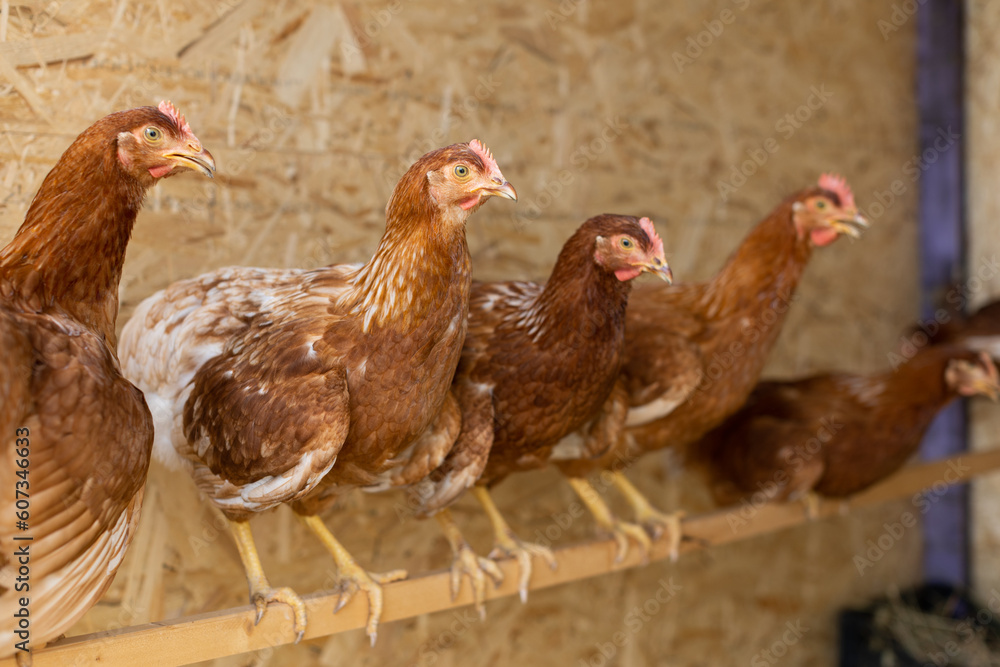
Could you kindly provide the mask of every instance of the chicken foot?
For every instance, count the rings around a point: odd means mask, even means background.
[[[677,562],[680,544],[682,540],[683,534],[681,522],[684,516],[684,511],[669,513],[662,512],[653,507],[646,497],[634,486],[622,472],[613,472],[613,481],[634,511],[638,522],[649,532],[654,540],[665,534],[667,534],[670,561]]]
[[[377,630],[383,607],[383,596],[382,585],[407,578],[406,570],[395,570],[385,573],[371,573],[360,567],[351,555],[317,516],[300,516],[301,519],[327,549],[334,559],[338,567],[340,594],[334,610],[334,614],[344,607],[357,590],[365,591],[368,599],[369,610],[366,628],[366,633],[374,647],[377,637]]]
[[[294,619],[293,627],[296,633],[295,644],[302,640],[307,624],[307,616],[304,602],[290,587],[272,588],[269,583],[263,570],[248,521],[227,521],[237,546],[245,571],[250,593],[250,601],[256,608],[255,625],[259,624],[269,602],[280,602],[292,607]]]
[[[486,576],[490,577],[497,587],[503,582],[503,573],[494,561],[477,555],[468,544],[448,509],[444,509],[435,514],[453,553],[453,562],[451,568],[451,597],[454,602],[460,592],[462,575],[468,576],[471,584],[475,607],[481,619],[485,619]]]
[[[567,481],[590,511],[599,527],[603,531],[609,533],[616,543],[616,553],[615,562],[621,562],[626,556],[630,539],[634,541],[639,545],[644,563],[648,558],[648,554],[652,543],[650,537],[641,526],[623,521],[614,516],[609,507],[589,482],[583,478],[571,478]]]
[[[551,549],[541,545],[520,540],[510,527],[496,506],[487,488],[475,485],[473,492],[485,511],[494,530],[495,545],[488,558],[496,559],[504,556],[516,558],[520,574],[518,586],[521,602],[526,604],[532,568],[531,557],[537,556],[543,559],[553,571],[557,568],[557,562]]]

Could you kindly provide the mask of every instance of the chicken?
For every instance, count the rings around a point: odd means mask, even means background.
[[[367,594],[369,609],[366,631],[374,644],[382,605],[381,583],[406,577],[401,570],[382,575],[363,571],[317,516],[347,490],[371,484],[410,458],[422,456],[421,435],[446,407],[446,400],[466,332],[471,270],[465,235],[465,220],[492,195],[517,199],[489,151],[476,140],[432,151],[416,161],[395,187],[386,210],[386,230],[372,257],[365,265],[335,265],[313,270],[227,268],[177,283],[143,301],[122,333],[121,356],[126,374],[144,391],[157,425],[153,452],[159,460],[188,469],[202,493],[226,515],[241,555],[258,621],[271,601],[284,602],[293,608],[298,640],[307,628],[304,604],[292,589],[271,587],[261,567],[247,520],[254,514],[287,503],[330,552],[339,567],[341,594],[338,609],[359,589]],[[439,428],[456,430],[445,419]],[[441,463],[446,450],[429,466]]]
[[[519,282],[477,283],[473,284],[468,333],[452,389],[461,412],[461,434],[442,466],[414,488],[422,513],[434,513],[442,524],[454,554],[453,595],[464,573],[470,577],[481,614],[486,573],[499,580],[499,570],[489,561],[475,557],[451,518],[446,506],[475,483],[475,494],[491,520],[497,544],[490,557],[511,556],[519,561],[521,598],[526,599],[533,554],[556,566],[550,550],[518,539],[495,506],[487,490],[512,473],[546,466],[557,443],[571,433],[582,431],[582,436],[566,446],[599,453],[611,446],[605,434],[620,431],[626,408],[624,391],[616,383],[623,357],[625,311],[633,279],[647,271],[671,281],[662,242],[649,219],[607,214],[587,219],[564,245],[547,283]]]
[[[617,439],[621,444],[599,457],[577,457],[557,462],[604,531],[620,532],[622,527],[585,476],[606,469],[635,512],[638,520],[654,538],[667,531],[672,559],[676,559],[681,538],[680,513],[669,515],[659,512],[631,483],[621,470],[642,454],[671,446],[682,452],[741,406],[759,378],[768,353],[778,336],[794,292],[814,248],[828,245],[844,234],[857,239],[867,222],[858,212],[850,189],[842,178],[824,174],[816,185],[788,198],[754,228],[718,274],[710,282],[637,288],[626,316],[625,360],[621,377],[628,394],[627,437]]]
[[[856,494],[895,472],[916,452],[925,433],[936,414],[958,396],[986,395],[995,401],[1000,393],[1000,380],[995,366],[987,355],[951,345],[926,346],[899,367],[871,376],[830,373],[787,382],[761,382],[754,390],[745,406],[705,437],[696,449],[696,462],[708,471],[718,500],[725,503],[758,493],[760,500],[804,499],[811,515],[816,515],[813,491],[824,496],[841,498]]]
[[[29,658],[29,651],[61,635],[95,603],[109,587],[134,534],[140,511],[153,436],[151,416],[140,392],[122,376],[115,352],[119,285],[127,244],[147,190],[161,179],[191,169],[212,176],[215,161],[169,101],[156,108],[145,107],[108,115],[80,134],[46,176],[13,240],[0,251],[0,445],[3,449],[0,474],[0,657]]]

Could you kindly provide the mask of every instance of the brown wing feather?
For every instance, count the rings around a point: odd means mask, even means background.
[[[197,450],[200,458],[213,473],[239,485],[249,484],[264,477],[284,474],[310,452],[322,452],[312,466],[313,473],[330,467],[349,428],[348,396],[346,370],[323,355],[303,353],[307,337],[303,332],[270,330],[269,338],[252,340],[240,347],[237,355],[230,349],[206,362],[195,375],[193,388],[184,410],[185,435]],[[244,338],[253,338],[252,329]],[[296,419],[287,419],[290,414],[298,415]]]
[[[322,333],[309,328],[310,320],[326,313],[332,300],[343,290],[345,273],[355,267],[342,266],[314,271],[230,267],[174,284],[142,303],[122,333],[121,351],[126,372],[144,390],[157,418],[156,456],[165,462],[179,461],[188,466],[201,490],[233,518],[294,499],[309,491],[335,462],[348,430],[346,370],[332,357],[315,354],[314,346]]]
[[[135,530],[152,440],[151,417],[139,391],[121,376],[116,359],[97,335],[50,316],[15,315],[21,335],[13,337],[15,353],[4,358],[5,393],[10,396],[31,394],[17,410],[4,409],[4,424],[29,428],[29,468],[30,519],[28,531],[17,531],[13,521],[0,522],[0,549],[5,555],[15,552],[15,536],[31,535],[32,640],[37,646],[61,634],[95,602],[109,585]],[[0,465],[0,513],[14,518],[18,464],[14,431],[2,433],[3,456]],[[15,575],[14,564],[8,561],[0,571],[0,640],[4,649],[12,645],[12,615],[20,592],[11,590]],[[10,327],[4,327],[3,338],[11,342]],[[10,377],[21,378],[10,385]]]
[[[411,503],[419,508],[418,513],[425,515],[433,514],[458,499],[464,491],[473,486],[480,477],[487,463],[494,437],[494,415],[490,391],[485,387],[461,381],[451,390],[458,396],[457,404],[461,406],[460,429],[447,457],[443,463],[410,491]]]
[[[393,467],[382,475],[379,482],[364,490],[374,492],[396,487],[405,487],[416,483],[427,477],[431,472],[441,466],[451,450],[459,434],[462,423],[462,416],[453,394],[450,390],[439,414],[422,435],[402,454],[398,456],[391,462]]]
[[[637,426],[664,417],[685,401],[699,385],[704,375],[704,362],[699,346],[691,340],[691,332],[697,330],[693,318],[682,316],[666,319],[671,323],[678,319],[685,319],[689,325],[678,328],[663,323],[661,313],[658,319],[647,316],[640,303],[630,307],[626,332],[626,358],[623,368],[623,379],[629,394],[630,413],[628,419],[628,426]],[[640,310],[633,317],[631,309]]]
[[[588,473],[594,461],[617,455],[623,452],[625,424],[628,413],[628,396],[623,380],[619,378],[604,404],[592,422],[579,431],[565,438],[554,448],[551,458],[563,473],[571,477],[582,477]]]
[[[737,502],[742,498],[758,494],[761,499],[780,501],[811,491],[824,472],[825,462],[821,451],[807,449],[808,428],[801,423],[789,422],[770,415],[757,415],[735,424],[726,424],[706,436],[695,451],[700,455],[692,461],[697,467],[706,467],[717,502],[724,505]]]
[[[16,326],[12,315],[0,307],[0,347],[4,352],[4,362],[0,370],[0,438],[5,438],[21,425],[27,412],[30,395],[30,380],[34,355],[29,341],[23,332]]]

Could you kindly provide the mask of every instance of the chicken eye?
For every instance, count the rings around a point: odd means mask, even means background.
[[[817,209],[824,209],[826,206],[826,201],[824,200],[817,200],[815,205]]]
[[[162,138],[162,132],[157,128],[153,126],[150,126],[144,129],[144,136],[147,141],[151,143],[155,143],[159,142]]]
[[[472,174],[470,170],[466,165],[458,164],[454,169],[454,173],[456,177],[463,180],[467,178]]]
[[[634,244],[630,238],[624,237],[620,241],[621,247],[627,249],[631,249]]]

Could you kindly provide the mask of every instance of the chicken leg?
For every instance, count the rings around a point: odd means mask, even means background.
[[[654,508],[648,500],[628,479],[622,472],[613,472],[613,481],[634,511],[638,522],[656,539],[665,533],[668,537],[670,558],[673,563],[678,559],[679,549],[683,534],[681,523],[685,512],[664,513]]]
[[[532,567],[531,556],[540,556],[553,571],[557,568],[557,563],[552,550],[541,545],[520,540],[509,526],[492,499],[487,488],[482,486],[475,486],[473,491],[475,496],[482,506],[490,521],[494,531],[495,545],[488,557],[495,559],[504,556],[515,558],[518,562],[520,574],[518,588],[522,603],[526,603]]]
[[[272,588],[263,571],[248,521],[227,521],[237,546],[245,571],[250,593],[250,601],[256,608],[255,625],[259,623],[269,602],[280,602],[288,605],[293,609],[294,621],[293,627],[296,632],[296,644],[302,639],[307,625],[307,616],[304,602],[290,587]]]
[[[615,562],[621,562],[627,553],[629,539],[634,540],[640,547],[644,562],[648,557],[648,553],[651,546],[651,539],[641,526],[623,521],[614,516],[610,509],[594,488],[586,479],[569,477],[568,482],[589,510],[600,528],[611,535],[616,544],[616,553]]]
[[[453,563],[451,569],[451,594],[452,600],[456,599],[460,591],[462,575],[469,577],[476,609],[481,619],[485,619],[485,607],[486,577],[489,576],[498,587],[503,581],[503,573],[493,560],[476,555],[468,544],[448,509],[444,509],[435,514],[453,553]]]
[[[367,594],[369,609],[366,631],[373,647],[376,641],[378,624],[383,610],[383,593],[381,585],[407,578],[406,570],[395,570],[385,573],[370,573],[359,566],[348,551],[344,548],[320,519],[316,516],[300,516],[301,519],[327,549],[337,563],[340,579],[340,595],[334,610],[335,613],[344,607],[355,592],[360,589]]]

